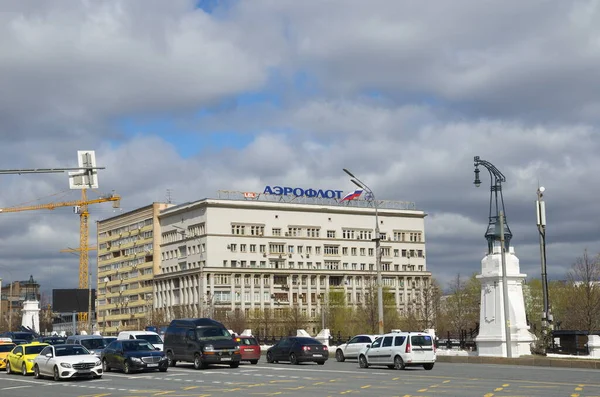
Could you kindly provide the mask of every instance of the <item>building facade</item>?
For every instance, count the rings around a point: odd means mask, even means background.
[[[154,308],[165,312],[168,320],[182,316],[210,316],[217,310],[231,313],[240,312],[247,316],[267,308],[276,313],[286,307],[298,307],[306,317],[318,323],[327,296],[331,290],[343,291],[348,305],[363,305],[372,289],[376,274],[375,235],[375,210],[365,199],[342,203],[332,200],[297,203],[280,200],[261,200],[261,194],[251,198],[221,199],[206,199],[171,207],[159,214],[161,241],[160,271],[154,277]],[[393,293],[399,313],[409,306],[420,302],[423,290],[432,277],[426,266],[424,220],[426,213],[413,209],[402,209],[404,203],[379,201],[378,217],[381,240],[383,286]]]
[[[154,203],[153,204],[97,222],[98,259],[97,300],[96,299],[97,329],[104,334],[115,334],[124,329],[138,329],[148,321],[148,317],[152,312],[153,277],[160,272],[160,251],[156,252],[160,245],[160,228],[158,218],[160,212],[173,204]]]
[[[2,284],[0,291],[0,324],[10,330],[17,329],[21,324],[21,311],[23,306],[23,302],[28,299],[35,299],[39,301],[41,300],[40,289],[40,284],[31,279],[30,280],[20,281],[16,281],[6,284]]]

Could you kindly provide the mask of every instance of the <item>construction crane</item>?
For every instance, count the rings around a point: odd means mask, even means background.
[[[87,289],[89,285],[88,275],[89,275],[89,218],[88,206],[94,204],[109,202],[113,202],[113,208],[119,208],[121,196],[112,194],[95,199],[88,200],[86,189],[82,189],[82,200],[49,203],[36,205],[16,207],[0,208],[0,214],[7,213],[11,213],[36,210],[53,210],[60,207],[74,206],[75,210],[80,216],[80,248],[71,251],[79,251],[80,256],[79,267],[79,289]]]

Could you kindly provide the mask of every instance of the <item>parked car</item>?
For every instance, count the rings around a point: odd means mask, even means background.
[[[48,336],[44,337],[40,337],[36,339],[38,342],[50,344],[50,345],[65,344],[66,342],[67,337],[53,336]]]
[[[114,341],[117,340],[117,337],[113,336],[103,336],[103,338],[106,342],[107,347],[108,345],[109,344]]]
[[[67,337],[66,344],[75,344],[83,346],[93,354],[100,358],[103,350],[107,345],[107,344],[103,337],[99,335],[75,335]]]
[[[118,334],[117,338],[118,340],[135,339],[143,339],[147,341],[162,351],[164,348],[164,343],[162,338],[156,332],[143,330],[145,331],[123,331]]]
[[[268,363],[283,361],[288,361],[292,364],[298,364],[301,362],[315,362],[322,366],[328,358],[329,354],[328,347],[317,340],[309,337],[285,337],[267,350],[266,359]]]
[[[0,369],[5,369],[6,367],[6,359],[8,355],[13,349],[16,345],[10,341],[0,341]]]
[[[261,349],[259,344],[256,338],[252,336],[235,336],[235,341],[239,344],[240,348],[241,357],[241,361],[248,361],[252,364],[257,364],[260,358],[261,354]]]
[[[421,332],[400,332],[394,333],[386,334],[378,338],[371,344],[366,346],[359,354],[359,366],[362,368],[367,368],[371,365],[384,365],[390,368],[403,369],[408,366],[422,366],[427,370],[433,369],[436,358],[436,353],[432,335]]]
[[[372,335],[362,334],[364,335],[357,335],[353,337],[346,343],[337,347],[335,355],[337,362],[343,362],[347,359],[357,359],[359,354],[362,349],[373,342],[378,336]]]
[[[47,345],[33,361],[33,370],[35,378],[38,379],[46,376],[51,377],[56,381],[63,379],[77,378],[82,377],[101,378],[103,373],[102,366],[100,359],[92,354],[84,347],[80,345],[69,344]]]
[[[198,318],[196,319],[182,319],[172,320],[165,333],[165,341],[164,348],[171,366],[175,366],[178,361],[193,362],[195,369],[205,368],[210,364],[227,364],[233,368],[237,368],[241,360],[240,347],[225,326],[220,322],[207,318]]]
[[[16,371],[17,371],[24,375],[33,373],[33,362],[35,357],[49,344],[37,342],[32,342],[30,343],[16,346],[7,356],[6,369],[8,375]]]
[[[18,341],[27,341],[27,343],[34,341],[36,339],[36,335],[32,332],[24,331],[19,331],[11,332],[13,331],[8,331],[1,334],[0,333],[0,337],[9,338],[14,342],[12,343],[20,344],[16,342]]]
[[[117,340],[111,343],[103,350],[101,358],[104,372],[108,372],[112,369],[122,370],[124,373],[129,374],[135,371],[154,370],[158,370],[162,372],[166,372],[168,368],[168,361],[164,353],[145,340],[141,339],[128,340]]]

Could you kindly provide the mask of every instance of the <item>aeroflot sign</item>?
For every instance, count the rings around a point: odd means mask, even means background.
[[[292,195],[299,197],[301,196],[310,197],[324,198],[337,199],[341,199],[343,191],[341,190],[308,189],[287,187],[275,186],[266,186],[263,193],[266,194],[277,195],[281,195],[285,196]]]

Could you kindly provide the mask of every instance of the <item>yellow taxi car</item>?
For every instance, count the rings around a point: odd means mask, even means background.
[[[14,344],[10,338],[0,338],[0,370],[2,370],[6,368],[6,359],[8,355],[16,345]]]
[[[48,343],[32,342],[31,343],[19,345],[13,348],[6,358],[6,371],[9,375],[14,372],[19,372],[24,375],[31,374],[33,373],[33,363],[34,359],[41,351],[45,347],[49,345]]]

